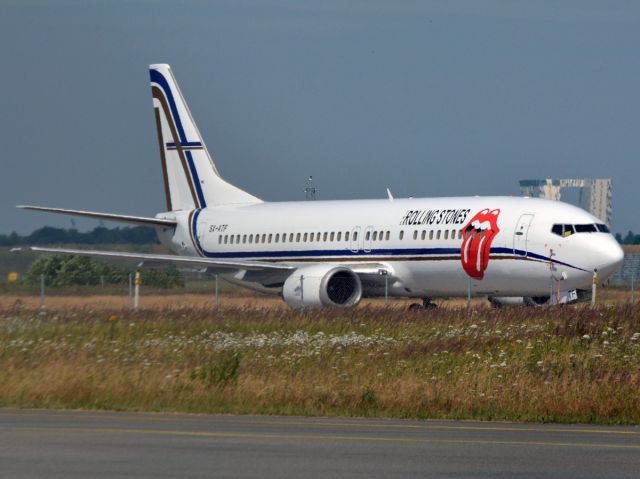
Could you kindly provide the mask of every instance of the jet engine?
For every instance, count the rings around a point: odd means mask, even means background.
[[[356,306],[362,297],[362,285],[359,277],[350,269],[346,267],[319,264],[299,268],[285,280],[282,290],[283,299],[291,308],[321,307],[323,306],[342,307]]]

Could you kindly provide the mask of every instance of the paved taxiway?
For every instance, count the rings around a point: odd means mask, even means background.
[[[311,477],[559,477],[629,477],[637,478],[640,470],[640,428],[543,425],[496,423],[346,419],[316,419],[285,417],[213,416],[0,409],[0,477],[14,478],[41,477],[53,478],[182,477],[275,477],[288,478]]]

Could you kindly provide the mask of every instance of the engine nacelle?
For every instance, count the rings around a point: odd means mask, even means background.
[[[348,307],[357,305],[362,297],[362,285],[359,277],[350,268],[321,264],[299,268],[285,280],[282,291],[284,301],[292,308],[300,308],[330,306],[335,307]]]

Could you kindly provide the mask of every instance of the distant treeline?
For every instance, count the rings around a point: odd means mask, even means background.
[[[622,244],[633,245],[635,245],[640,244],[640,234],[635,234],[631,231],[628,231],[627,235],[624,237],[619,233],[618,232],[615,236],[618,242]]]
[[[8,235],[0,235],[0,246],[14,246],[64,244],[158,244],[156,233],[153,228],[140,226],[132,227],[118,227],[110,229],[102,226],[97,227],[87,232],[80,232],[75,229],[68,229],[45,226],[32,232],[31,234],[23,236],[13,232]]]

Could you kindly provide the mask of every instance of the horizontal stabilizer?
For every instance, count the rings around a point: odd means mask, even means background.
[[[191,257],[172,255],[166,255],[109,251],[39,247],[27,247],[25,248],[14,248],[10,251],[17,253],[24,251],[31,251],[45,253],[67,255],[87,256],[97,258],[117,260],[129,260],[152,263],[166,263],[173,264],[177,266],[198,267],[205,267],[226,270],[252,270],[256,271],[267,270],[275,270],[284,271],[296,269],[286,265],[254,261],[231,261],[197,257]]]
[[[19,205],[16,207],[23,209],[48,212],[76,216],[86,217],[95,219],[121,222],[145,226],[155,226],[176,227],[176,220],[157,218],[135,216],[96,212],[58,208],[24,205]]]

